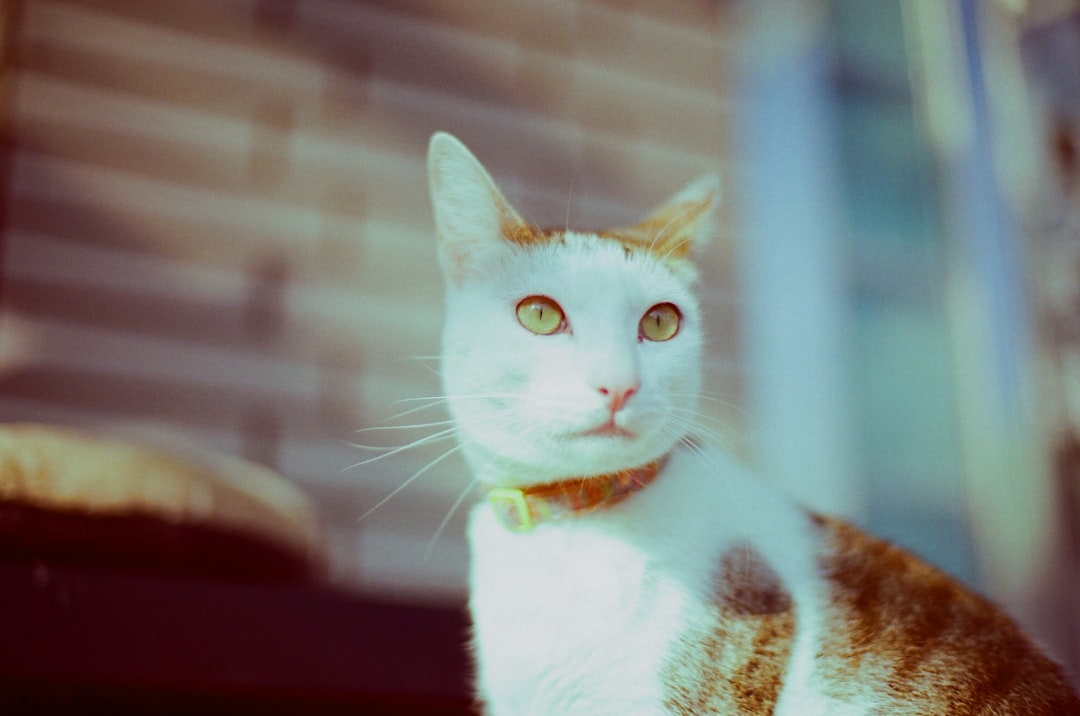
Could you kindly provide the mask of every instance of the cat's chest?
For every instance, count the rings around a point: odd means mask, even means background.
[[[475,514],[472,527],[473,557],[471,608],[474,616],[476,647],[484,667],[481,679],[488,697],[512,705],[515,713],[608,713],[616,703],[629,710],[663,702],[664,687],[657,679],[673,642],[685,629],[688,610],[694,605],[684,580],[694,580],[683,560],[666,559],[596,530],[538,529],[530,535],[500,534],[483,514]]]
[[[598,515],[541,525],[526,534],[511,533],[497,523],[487,505],[475,507],[468,531],[472,550],[471,596],[481,693],[495,714],[633,714],[637,715],[681,713],[671,708],[693,683],[719,679],[711,660],[738,630],[753,657],[759,644],[769,643],[767,669],[735,653],[721,667],[741,684],[746,679],[734,675],[742,665],[769,678],[759,686],[773,702],[780,696],[776,684],[793,649],[796,595],[790,585],[813,585],[811,545],[802,514],[759,485],[728,469],[716,477],[716,460],[689,451],[673,453],[663,474],[646,490]],[[702,698],[729,697],[710,693],[693,693]]]

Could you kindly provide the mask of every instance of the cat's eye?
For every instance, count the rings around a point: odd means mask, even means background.
[[[545,296],[530,296],[517,303],[517,318],[522,326],[533,333],[541,335],[550,335],[556,333],[563,327],[565,316],[560,306],[552,299]]]
[[[639,325],[641,336],[651,341],[658,342],[666,341],[674,337],[679,332],[681,317],[678,310],[672,303],[662,303],[654,306],[647,311],[642,318]]]

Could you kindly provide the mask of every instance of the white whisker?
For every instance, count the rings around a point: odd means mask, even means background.
[[[428,560],[434,547],[456,512],[464,501],[480,482],[473,478],[454,501],[446,515],[439,524],[425,550],[424,557],[424,561]]]
[[[383,425],[385,426],[375,426],[361,429],[356,431],[357,434],[375,432],[397,431],[421,429],[425,428],[445,426],[446,425],[453,424],[454,420],[448,419],[444,420],[395,426]]]
[[[425,404],[411,408],[388,418],[387,422],[394,421],[413,414],[442,407],[447,402],[446,398],[424,398],[404,399],[396,401],[391,404],[395,406],[408,402],[412,402],[425,401]],[[361,429],[356,432],[361,432],[365,429]]]
[[[407,488],[420,477],[448,457],[462,450],[463,445],[459,444],[446,451],[419,470],[388,494],[372,507],[361,515],[357,520],[357,523],[365,519]]]
[[[387,450],[382,454],[359,462],[344,468],[341,472],[346,472],[353,469],[367,465],[371,463],[391,457],[413,448],[451,438],[457,430],[457,427],[451,427],[437,432],[404,445],[393,448],[386,448],[378,446],[371,446],[353,443],[346,443],[350,446],[361,450],[372,451]]]
[[[668,221],[668,222],[659,229],[651,241],[649,247],[650,252],[654,251],[656,247],[660,242],[660,240],[667,230],[677,221],[681,218],[681,214],[677,214]]]
[[[661,260],[665,260],[678,251],[682,247],[692,242],[689,239],[685,239],[674,244],[669,250],[659,257]]]

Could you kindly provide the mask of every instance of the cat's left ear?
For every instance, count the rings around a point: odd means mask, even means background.
[[[503,196],[486,170],[461,141],[449,134],[440,131],[431,137],[428,154],[428,175],[436,228],[440,240],[439,255],[445,276],[453,285],[460,286],[469,274],[481,272],[492,258],[509,250],[507,239],[521,231],[526,224]]]
[[[643,221],[631,228],[648,244],[650,251],[666,258],[685,258],[693,251],[702,247],[710,240],[715,229],[716,216],[720,201],[720,179],[714,174],[708,174],[692,182],[657,208]]]

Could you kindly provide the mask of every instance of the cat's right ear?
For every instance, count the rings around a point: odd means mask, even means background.
[[[478,272],[494,258],[511,249],[506,240],[526,224],[503,196],[486,170],[462,142],[448,133],[438,132],[431,137],[428,154],[428,170],[430,191],[439,243],[440,262],[447,281],[459,287],[470,274]]]

